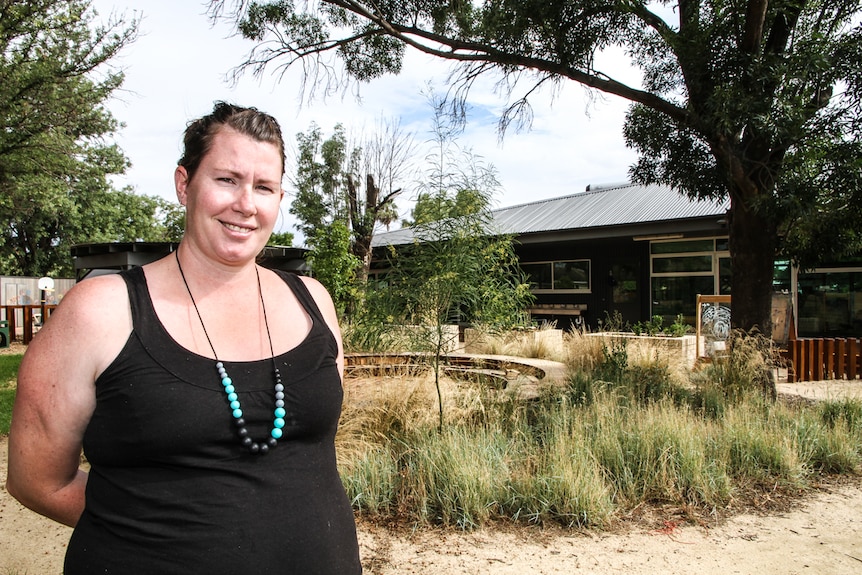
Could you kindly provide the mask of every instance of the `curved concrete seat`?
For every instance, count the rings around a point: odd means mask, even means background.
[[[504,356],[461,354],[448,354],[441,357],[444,371],[459,378],[477,379],[481,380],[488,379],[498,383],[503,382],[520,374],[542,380],[546,375],[546,370],[536,364],[542,360]],[[357,353],[345,354],[345,375],[384,375],[417,373],[430,369],[429,354],[415,353]]]

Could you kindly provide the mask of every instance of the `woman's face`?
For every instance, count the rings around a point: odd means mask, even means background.
[[[185,240],[192,242],[197,250],[225,264],[241,264],[253,259],[265,246],[276,222],[283,193],[281,185],[283,164],[278,148],[273,144],[257,141],[230,128],[221,128],[213,139],[211,148],[203,158],[191,181],[185,168],[179,165],[175,172],[175,185],[179,202],[186,207],[186,227]]]

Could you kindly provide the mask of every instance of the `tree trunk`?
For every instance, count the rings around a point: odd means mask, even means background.
[[[774,261],[778,241],[775,224],[768,216],[755,210],[740,198],[741,194],[733,192],[729,217],[729,238],[732,272],[731,295],[731,320],[732,326],[749,332],[756,328],[763,336],[770,337],[772,330],[772,293]]]
[[[353,255],[359,259],[361,263],[356,273],[356,277],[358,285],[364,285],[367,281],[370,268],[372,251],[371,246],[372,237],[365,235],[355,238],[353,245],[351,249]]]

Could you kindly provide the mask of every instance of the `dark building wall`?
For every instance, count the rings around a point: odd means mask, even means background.
[[[586,327],[595,329],[616,311],[622,316],[623,321],[632,324],[649,317],[649,242],[635,241],[628,237],[593,241],[567,241],[547,243],[516,244],[515,249],[523,265],[534,262],[585,260],[590,261],[590,288],[588,292],[574,292],[565,290],[537,291],[534,317],[538,320],[555,321],[558,327],[565,328],[578,323],[575,318],[580,317]],[[567,306],[585,306],[578,316],[569,311],[565,313],[554,313],[553,306],[565,310]]]

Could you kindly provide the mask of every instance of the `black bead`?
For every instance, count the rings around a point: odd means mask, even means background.
[[[238,427],[244,427],[246,423],[244,419],[242,417],[235,420],[235,425]]]
[[[260,445],[257,443],[252,442],[250,446],[249,447],[249,451],[250,449],[251,453],[256,454],[260,451]]]
[[[243,427],[242,427],[237,430],[237,434],[242,438],[244,438],[248,436],[248,432],[247,428]]]
[[[259,444],[259,453],[262,455],[266,454],[269,450],[269,446],[265,443],[261,443],[263,444]]]
[[[242,445],[243,445],[250,448],[254,445],[252,438],[247,435],[243,437],[242,437],[241,441]]]
[[[275,437],[272,437],[268,438],[267,443],[268,444],[270,448],[274,448],[278,445],[278,441]]]

